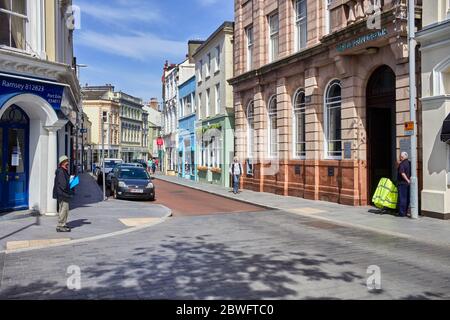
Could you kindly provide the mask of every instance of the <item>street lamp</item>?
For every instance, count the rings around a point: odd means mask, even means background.
[[[105,140],[104,133],[104,125],[107,120],[107,111],[103,111],[102,114],[101,128],[102,132],[102,172],[103,192],[103,197],[104,201],[107,200],[106,195],[106,183],[105,178],[106,180],[105,171],[105,153],[104,138]]]
[[[80,82],[80,68],[86,68],[89,66],[85,64],[76,64],[77,77]]]
[[[415,63],[416,56],[415,52],[416,48],[415,31],[415,0],[408,0],[408,36],[409,58],[410,98],[409,100],[410,112],[410,121],[414,123],[414,132],[411,138],[411,188],[410,192],[411,218],[416,219],[418,218],[418,192],[417,169],[417,134],[416,111],[416,98],[417,94],[416,83],[416,67]]]

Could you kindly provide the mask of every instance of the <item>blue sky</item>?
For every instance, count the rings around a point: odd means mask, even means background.
[[[232,21],[234,14],[234,0],[114,0],[107,1],[92,0],[74,0],[74,4],[79,6],[81,11],[81,28],[74,31],[75,53],[78,64],[85,64],[89,67],[80,69],[80,75],[82,85],[102,85],[110,83],[120,90],[148,101],[152,97],[156,97],[161,101],[161,81],[162,71],[165,59],[172,63],[178,63],[183,61],[187,52],[187,42],[191,39],[200,39],[204,40],[226,20]]]

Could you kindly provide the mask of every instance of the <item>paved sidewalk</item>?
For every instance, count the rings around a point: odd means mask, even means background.
[[[110,199],[106,201],[102,201],[103,196],[100,188],[92,177],[88,174],[80,175],[80,184],[76,189],[75,197],[71,200],[68,224],[72,229],[71,233],[56,233],[57,217],[41,216],[24,213],[15,213],[0,218],[0,252],[7,248],[7,243],[9,248],[25,248],[39,246],[44,246],[69,240],[76,240],[106,235],[155,222],[169,216],[172,212],[166,206],[141,202],[122,201]]]
[[[295,197],[281,196],[269,193],[261,193],[248,190],[242,190],[238,195],[234,195],[230,188],[226,188],[221,186],[201,183],[176,177],[168,176],[157,174],[155,179],[158,179],[190,187],[199,190],[229,198],[273,209],[277,209],[301,216],[306,216],[339,224],[382,233],[404,238],[416,240],[420,242],[428,242],[446,246],[450,246],[450,221],[441,220],[425,217],[421,217],[416,220],[405,218],[401,218],[388,214],[380,214],[376,208],[370,207],[359,207],[347,206],[329,202],[309,200]]]

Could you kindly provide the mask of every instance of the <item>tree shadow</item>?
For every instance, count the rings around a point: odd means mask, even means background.
[[[321,287],[322,281],[333,280],[336,285],[354,283],[359,287],[365,285],[363,277],[345,268],[353,263],[349,261],[339,261],[303,252],[292,255],[285,252],[249,253],[230,247],[223,243],[214,243],[207,241],[208,235],[192,238],[190,242],[177,240],[168,237],[157,246],[144,244],[132,251],[131,257],[125,260],[117,259],[99,262],[81,269],[81,290],[73,291],[66,288],[66,280],[44,282],[43,280],[22,286],[18,285],[5,288],[0,292],[0,299],[181,299],[185,300],[230,299],[297,299],[302,289],[311,290],[311,285]],[[64,275],[60,278],[67,279],[70,275]],[[76,259],[70,263],[76,264]]]

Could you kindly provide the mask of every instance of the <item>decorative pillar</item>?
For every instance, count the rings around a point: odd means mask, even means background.
[[[290,149],[291,141],[291,131],[292,115],[290,106],[291,102],[286,87],[286,78],[279,78],[277,81],[277,118],[279,150],[279,157],[277,163],[271,165],[275,171],[277,176],[277,187],[283,190],[282,191],[283,195],[288,196],[288,180],[289,176],[288,171],[288,162],[290,157],[291,147]]]
[[[53,190],[55,173],[57,168],[57,133],[58,127],[44,127],[48,132],[48,155],[47,164],[48,162],[47,171],[47,197],[46,210],[45,215],[50,216],[56,216],[58,211],[57,208],[57,201],[53,197]]]

